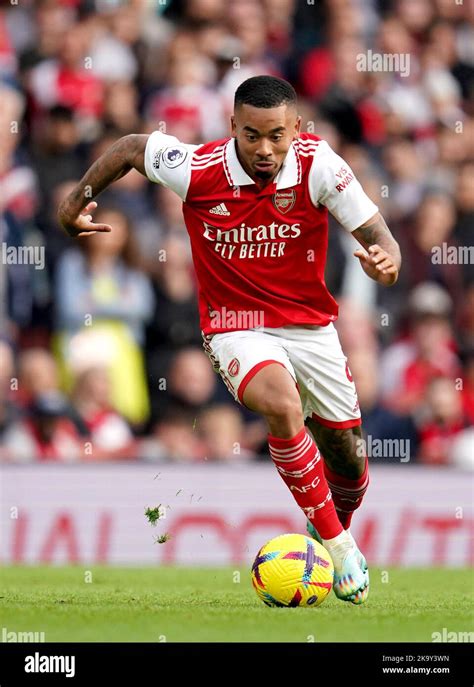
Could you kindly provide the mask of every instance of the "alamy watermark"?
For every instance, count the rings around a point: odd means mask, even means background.
[[[410,462],[410,439],[374,439],[372,435],[368,435],[367,440],[363,439],[358,439],[356,452],[359,457],[378,458],[397,458],[402,462]]]
[[[433,632],[431,636],[432,642],[455,643],[474,643],[474,632],[469,632],[449,631],[444,626],[441,631]]]
[[[431,249],[431,260],[433,264],[459,264],[461,265],[474,264],[474,246],[458,246],[448,245],[445,241],[439,246],[433,246]]]
[[[24,671],[27,673],[64,673],[66,678],[75,677],[75,656],[55,655],[56,656],[41,655],[38,651],[33,654],[25,657],[25,664]]]
[[[6,242],[2,242],[0,254],[1,254],[1,262],[6,265],[33,265],[38,270],[44,269],[45,265],[45,247],[36,245],[34,246],[9,246]]]
[[[359,53],[356,58],[356,67],[357,71],[366,72],[394,72],[399,73],[401,77],[408,77],[410,73],[410,53],[376,53],[370,49],[365,53]]]
[[[210,320],[210,325],[212,329],[261,329],[264,325],[264,310],[241,310],[235,311],[224,306],[219,310],[209,310]]]
[[[45,632],[33,631],[23,632],[9,631],[6,627],[2,627],[1,636],[1,643],[32,643],[45,642]]]

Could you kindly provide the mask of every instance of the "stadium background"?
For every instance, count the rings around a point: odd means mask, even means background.
[[[397,286],[384,290],[366,277],[352,254],[355,243],[331,220],[326,282],[340,304],[339,334],[357,384],[367,440],[385,450],[371,452],[372,484],[353,529],[369,559],[381,564],[465,565],[471,562],[474,389],[474,267],[459,248],[472,246],[474,199],[474,32],[468,4],[450,0],[337,0],[309,3],[286,0],[193,0],[162,3],[149,0],[23,0],[17,5],[4,0],[0,5],[0,228],[2,251],[0,289],[0,459],[2,463],[2,560],[9,562],[150,562],[223,563],[249,561],[264,540],[285,530],[303,531],[303,519],[270,462],[264,422],[235,404],[202,350],[192,264],[179,199],[133,171],[100,196],[96,218],[114,225],[114,233],[73,242],[59,229],[56,206],[99,154],[122,135],[159,129],[192,144],[226,136],[235,87],[248,76],[266,73],[287,77],[298,90],[304,129],[322,136],[346,160],[381,211],[402,248],[403,268]],[[358,56],[375,53],[409,57],[409,73],[358,70]],[[143,509],[162,505],[159,531],[151,529]],[[171,540],[155,547],[154,536],[169,532]],[[22,247],[31,250],[29,264],[22,263]]]

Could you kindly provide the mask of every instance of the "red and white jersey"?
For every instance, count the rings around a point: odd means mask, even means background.
[[[202,332],[208,334],[261,327],[279,327],[287,325],[325,325],[337,318],[338,305],[328,291],[324,280],[328,235],[328,209],[350,233],[377,213],[378,208],[367,196],[346,162],[333,151],[326,142],[311,134],[303,134],[293,142],[275,180],[262,189],[247,175],[238,158],[235,138],[219,140],[199,146],[184,144],[174,137],[156,131],[150,135],[145,152],[145,167],[148,178],[175,191],[183,199],[183,212],[191,243],[194,265],[199,285],[199,303]]]

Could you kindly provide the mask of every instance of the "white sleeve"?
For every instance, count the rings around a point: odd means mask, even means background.
[[[340,156],[335,153],[325,141],[320,141],[312,165],[309,176],[309,189],[311,200],[315,206],[324,205],[344,228],[349,232],[354,231],[378,212],[378,207],[368,197],[349,166]]]
[[[184,202],[191,178],[191,161],[193,153],[199,146],[181,143],[176,137],[164,134],[159,131],[155,131],[149,136],[145,150],[144,163],[147,176],[150,181],[164,185],[178,194]]]

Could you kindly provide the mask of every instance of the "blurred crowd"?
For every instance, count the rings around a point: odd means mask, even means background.
[[[202,349],[193,268],[179,197],[132,171],[100,196],[96,219],[113,225],[114,232],[73,241],[62,232],[55,217],[58,204],[102,151],[125,134],[160,130],[193,144],[228,136],[235,87],[250,75],[271,74],[289,79],[298,91],[304,130],[322,136],[349,163],[401,245],[404,264],[398,284],[385,290],[367,278],[352,255],[355,241],[331,220],[326,283],[340,303],[339,334],[357,385],[366,435],[373,440],[409,440],[411,463],[472,467],[474,458],[474,272],[472,252],[460,250],[472,246],[474,203],[474,26],[469,4],[446,0],[82,0],[0,0],[0,460],[13,462],[138,460],[203,462],[267,459],[266,428],[261,418],[235,404]],[[407,72],[360,68],[359,55],[409,55]],[[386,455],[372,458],[382,464],[401,460]],[[29,260],[22,259],[24,248],[32,249]]]

